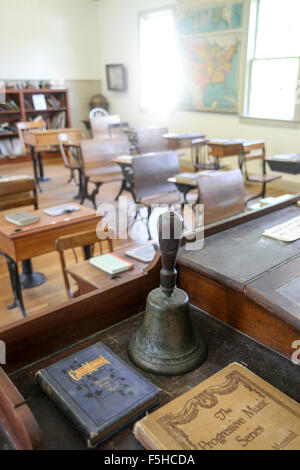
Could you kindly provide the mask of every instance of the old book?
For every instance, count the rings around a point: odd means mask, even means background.
[[[134,264],[118,256],[113,253],[108,253],[110,254],[101,255],[90,259],[90,263],[94,266],[111,275],[114,275],[134,268]]]
[[[157,403],[160,390],[132,368],[102,343],[97,343],[92,346],[84,349],[36,373],[36,381],[50,398],[70,420],[85,440],[88,447],[95,447],[121,429],[137,419],[148,409]]]
[[[5,215],[5,219],[9,222],[16,225],[20,226],[24,226],[36,223],[40,221],[40,217],[34,214],[23,211],[20,211],[20,212],[8,214]]]
[[[269,450],[282,449],[293,450],[300,449],[300,405],[256,375],[237,363],[233,363],[181,396],[175,399],[135,424],[134,431],[136,437],[146,449],[163,450]]]

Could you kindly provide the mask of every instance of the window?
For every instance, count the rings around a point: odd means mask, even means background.
[[[175,28],[173,8],[142,14],[140,18],[140,103],[142,109],[153,111],[163,111],[167,112],[176,106],[177,93],[177,87],[176,83],[178,75],[176,71],[177,63],[177,54]]]
[[[245,110],[247,115],[254,117],[287,120],[296,120],[295,108],[297,83],[299,75],[300,53],[300,30],[299,26],[300,0],[256,0],[252,5],[249,39],[254,28],[253,40],[249,40],[248,62],[249,84]]]

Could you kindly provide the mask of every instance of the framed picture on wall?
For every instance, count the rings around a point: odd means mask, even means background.
[[[126,91],[127,87],[127,83],[126,70],[123,64],[110,64],[106,65],[106,69],[107,81],[108,90],[115,91]]]

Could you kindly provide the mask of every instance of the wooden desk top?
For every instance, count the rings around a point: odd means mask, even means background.
[[[132,161],[134,157],[130,155],[121,155],[123,156],[119,156],[113,159],[112,158],[112,163],[115,163],[121,165],[132,166]]]
[[[296,256],[300,255],[300,240],[290,243],[281,242],[262,235],[265,230],[300,215],[300,211],[296,204],[229,229],[205,238],[204,247],[201,251],[182,251],[179,261],[191,267],[196,269],[200,272],[237,290],[243,291],[245,286],[256,278],[284,263]]]
[[[300,172],[300,154],[288,154],[286,155],[277,155],[270,157],[266,158],[266,162],[270,165],[271,170],[284,173],[293,174],[299,174]]]
[[[62,133],[76,132],[80,132],[80,129],[68,128],[63,129],[57,129],[39,130],[29,131],[24,133],[24,143],[33,146],[43,147],[41,146],[55,146],[59,144],[57,136]]]
[[[265,141],[261,140],[237,139],[211,139],[208,143],[212,155],[218,157],[223,158],[221,157],[235,156],[240,154],[244,146],[262,143]]]
[[[271,309],[275,309],[283,315],[281,316],[299,327],[300,313],[300,257],[297,257],[284,264],[279,266],[270,272],[268,272],[247,285],[245,289],[245,293],[261,305],[266,306]]]
[[[14,176],[8,175],[0,175],[0,184],[14,183],[26,180],[33,180],[35,179],[31,176],[27,175],[12,175]]]
[[[193,174],[193,177],[189,178],[181,179],[181,177],[185,174],[180,174],[176,175],[173,177],[168,179],[168,181],[174,184],[178,185],[191,186],[192,188],[196,188],[197,186],[198,180],[204,177],[212,176],[220,171],[216,170],[205,170]]]
[[[29,211],[40,217],[40,221],[36,223],[21,227],[11,223],[6,220],[4,215],[0,216],[0,249],[17,261],[29,258],[55,250],[55,241],[59,236],[71,234],[71,233],[91,230],[95,228],[101,217],[96,215],[94,210],[79,205],[72,202],[72,204],[77,206],[81,209],[78,211],[54,217],[44,214],[43,210]],[[17,212],[15,210],[10,212]]]
[[[193,140],[198,139],[204,139],[207,135],[203,133],[166,133],[168,134],[163,134],[163,138],[167,139],[168,142],[168,146],[170,150],[176,150],[182,148],[187,148],[191,147],[192,143]]]
[[[147,263],[144,263],[125,255],[125,253],[129,249],[114,251],[115,254],[133,263],[135,267],[131,270],[112,276],[99,269],[92,265],[88,260],[77,264],[67,269],[67,272],[78,282],[80,291],[85,293],[95,289],[105,290],[109,287],[112,287],[112,279],[114,286],[128,281],[135,278],[140,275],[142,275]],[[130,248],[134,248],[133,244]]]

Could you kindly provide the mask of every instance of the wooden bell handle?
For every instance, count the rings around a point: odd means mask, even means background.
[[[180,214],[174,211],[168,211],[159,216],[158,224],[159,242],[161,254],[162,266],[160,277],[161,288],[166,294],[171,295],[176,286],[177,272],[175,268],[177,256],[181,241],[183,232],[183,219]]]

